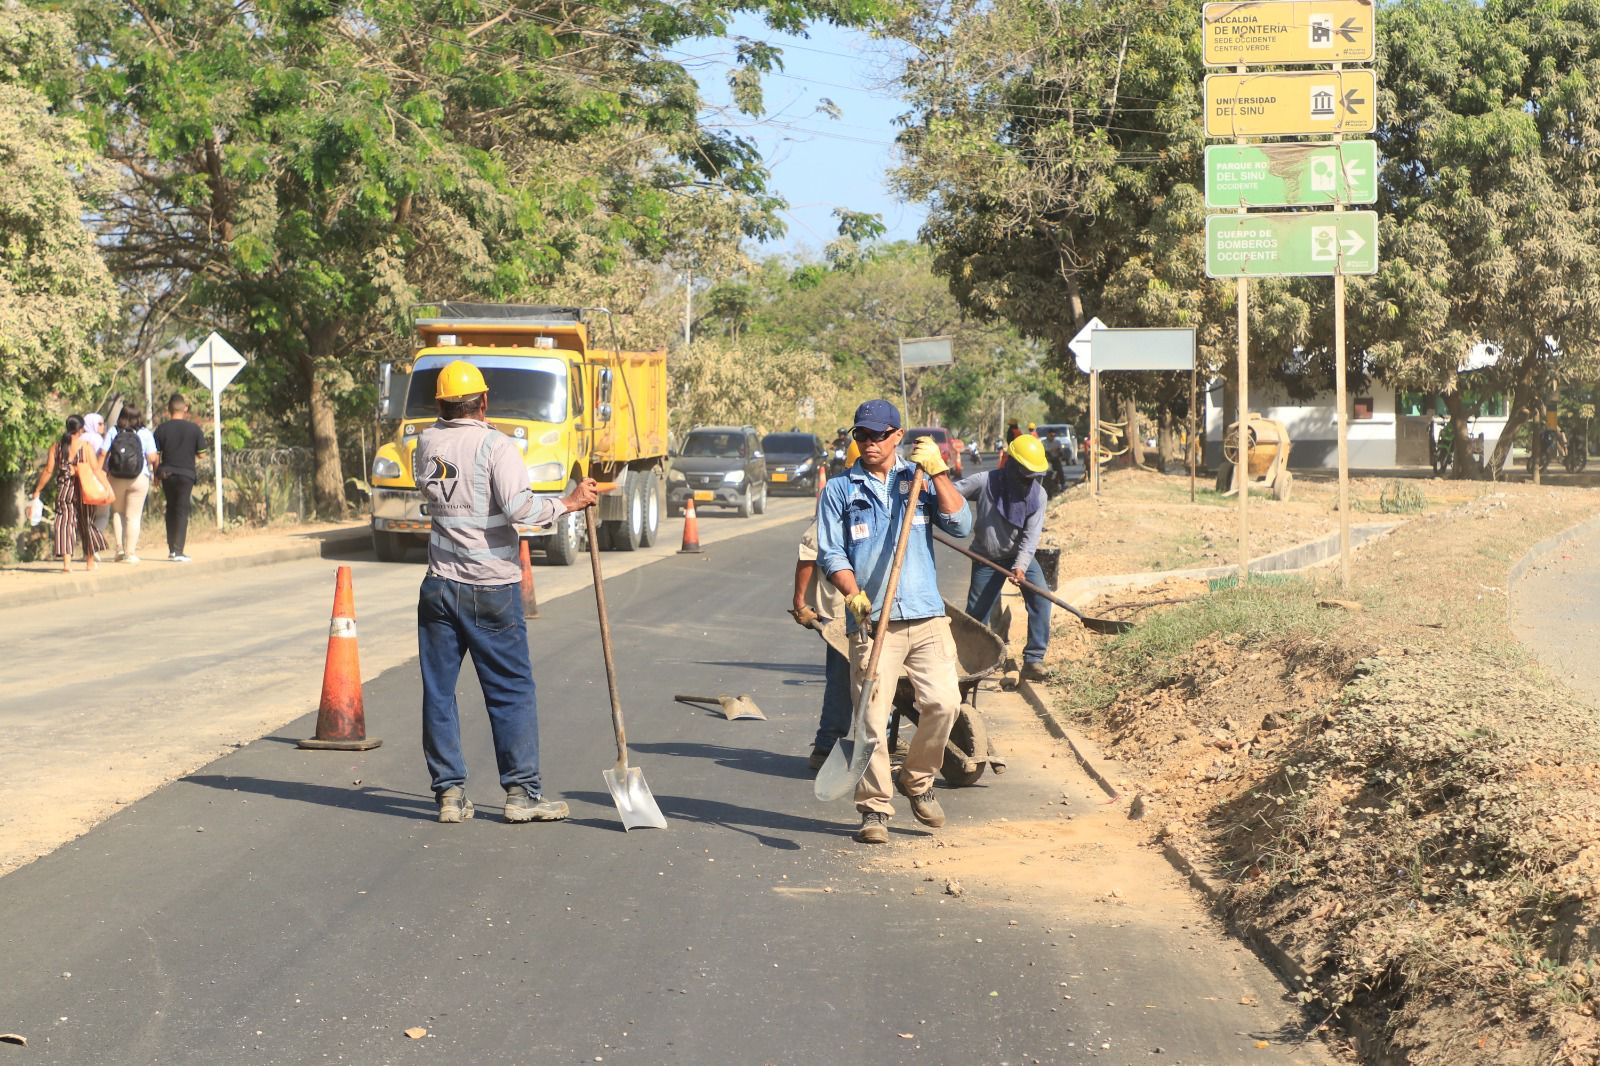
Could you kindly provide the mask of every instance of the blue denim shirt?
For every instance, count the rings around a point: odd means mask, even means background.
[[[818,563],[829,577],[841,570],[853,570],[858,585],[874,602],[874,622],[880,617],[884,592],[916,467],[902,458],[888,474],[886,504],[874,477],[859,463],[826,484],[818,505]],[[929,486],[921,494],[890,619],[913,620],[945,616],[945,605],[938,589],[930,514],[935,524],[954,537],[966,537],[972,530],[971,512],[964,500],[958,513],[946,514],[939,511],[936,492]],[[853,615],[846,611],[846,631],[852,633],[857,629]]]

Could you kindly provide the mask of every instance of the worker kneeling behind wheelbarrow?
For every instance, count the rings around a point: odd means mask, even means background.
[[[934,525],[960,538],[971,532],[970,509],[948,477],[948,468],[931,439],[918,440],[909,463],[896,453],[903,434],[898,410],[885,400],[872,400],[858,407],[852,436],[862,449],[862,461],[826,485],[818,507],[818,563],[846,599],[853,689],[862,690],[874,646],[866,627],[873,624],[880,637],[876,671],[893,678],[904,672],[912,687],[921,719],[902,767],[892,784],[908,798],[914,816],[922,825],[941,827],[946,817],[932,789],[960,703],[956,647],[937,585],[932,538]],[[886,736],[896,685],[872,685],[869,703],[857,709],[863,737],[874,750],[854,794],[862,820],[855,839],[864,843],[886,843],[892,814],[890,754]],[[888,624],[877,626],[886,611]]]

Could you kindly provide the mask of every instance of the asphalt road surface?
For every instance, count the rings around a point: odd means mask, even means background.
[[[570,801],[574,817],[564,825],[505,825],[480,695],[469,669],[459,688],[476,819],[457,826],[436,825],[419,747],[415,662],[400,663],[366,685],[367,729],[386,743],[370,753],[301,752],[292,743],[313,728],[309,715],[124,808],[88,834],[0,880],[0,1029],[28,1037],[27,1051],[0,1045],[0,1058],[44,1064],[523,1063],[948,1063],[952,1064],[1324,1062],[1316,1046],[1286,1047],[1285,1013],[1239,1006],[1243,986],[1273,996],[1253,958],[1221,945],[1200,952],[1178,922],[1055,917],[1025,899],[956,900],[870,862],[895,848],[865,850],[848,839],[857,820],[850,803],[817,804],[804,763],[821,689],[820,647],[785,616],[799,517],[691,556],[673,556],[606,581],[633,753],[671,827],[623,833],[600,774],[614,759],[592,596],[585,590],[547,600],[532,632],[548,792]],[[1061,798],[1060,779],[1025,766],[944,797],[955,824],[1027,819]],[[671,702],[674,692],[753,692],[770,720],[740,723]],[[894,840],[926,839],[901,807]],[[362,636],[403,621],[382,611],[362,622]],[[1094,810],[1084,790],[1072,811]]]

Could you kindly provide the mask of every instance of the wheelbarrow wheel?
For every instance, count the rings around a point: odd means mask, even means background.
[[[964,703],[951,730],[949,744],[965,754],[963,759],[947,748],[941,769],[941,775],[948,786],[954,788],[967,787],[977,782],[983,775],[987,766],[987,734],[981,718],[973,707]]]

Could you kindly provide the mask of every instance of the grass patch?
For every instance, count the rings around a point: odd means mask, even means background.
[[[1257,644],[1294,637],[1327,635],[1342,621],[1336,614],[1320,609],[1315,585],[1303,578],[1284,575],[1263,575],[1240,587],[1235,578],[1232,585],[1218,588],[1192,603],[1154,614],[1132,630],[1116,638],[1107,649],[1110,667],[1120,676],[1164,676],[1198,641],[1217,636],[1235,636],[1242,644]]]
[[[1413,484],[1397,481],[1392,481],[1382,488],[1379,498],[1379,509],[1382,514],[1415,514],[1423,512],[1427,506],[1427,498],[1420,488]]]

